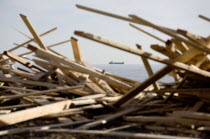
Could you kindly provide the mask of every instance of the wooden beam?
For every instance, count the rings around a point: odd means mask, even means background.
[[[64,100],[66,101],[57,102],[50,104],[45,105],[43,106],[32,108],[28,108],[28,109],[15,112],[10,113],[8,114],[0,115],[0,125],[11,125],[22,122],[37,118],[42,117],[46,115],[53,114],[53,113],[57,113],[64,110],[64,109],[68,109],[71,103],[71,100]]]
[[[49,50],[47,48],[43,43],[40,38],[40,37],[36,32],[32,25],[25,15],[20,14],[21,17],[25,24],[26,25],[33,36],[37,43],[42,49],[47,50]]]
[[[71,43],[74,55],[75,60],[79,62],[82,62],[82,57],[78,42],[79,41],[75,38],[71,37]]]
[[[205,76],[210,77],[210,72],[205,71],[200,69],[189,66],[180,62],[174,62],[174,61],[170,59],[166,59],[152,54],[141,50],[135,49],[126,45],[122,44],[106,39],[99,36],[96,36],[92,34],[79,31],[75,31],[75,34],[82,37],[98,42],[115,48],[131,53],[139,56],[143,56],[149,59],[151,59],[155,61],[159,62],[172,66],[176,68],[182,69],[187,71],[192,72]]]

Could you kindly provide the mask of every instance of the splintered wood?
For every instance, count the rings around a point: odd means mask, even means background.
[[[0,136],[11,137],[21,137],[21,133],[31,133],[24,136],[29,137],[39,134],[39,137],[45,137],[51,134],[70,134],[78,138],[82,136],[87,135],[97,138],[103,136],[118,138],[205,138],[209,138],[210,126],[210,97],[209,93],[210,79],[210,37],[202,37],[181,29],[176,30],[154,24],[136,15],[122,16],[79,5],[76,5],[77,8],[103,15],[130,22],[129,25],[135,29],[161,42],[158,44],[150,44],[152,49],[169,58],[166,58],[144,51],[142,46],[132,47],[89,33],[82,31],[75,31],[74,34],[76,35],[141,57],[148,74],[149,78],[140,83],[140,82],[118,76],[96,68],[87,63],[82,56],[79,44],[79,40],[75,37],[47,46],[42,42],[41,37],[50,33],[56,29],[56,27],[42,34],[38,35],[27,16],[20,14],[21,18],[31,33],[33,38],[21,32],[20,33],[29,38],[29,40],[1,53],[0,59]],[[67,43],[72,47],[74,60],[70,59],[50,48],[59,45]],[[153,28],[171,37],[168,41],[141,29],[141,25]],[[163,68],[156,72],[152,70],[153,65],[149,63],[148,59],[165,64]],[[158,82],[158,80],[169,74],[175,81],[171,83],[167,82]],[[22,48],[28,50],[21,54],[16,54],[15,50]],[[198,16],[206,21],[210,21],[208,17],[200,15]],[[30,55],[30,58],[26,58],[25,55]],[[29,44],[33,42],[38,45]]]

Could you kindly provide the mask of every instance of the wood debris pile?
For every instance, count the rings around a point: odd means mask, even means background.
[[[210,37],[201,37],[184,30],[175,30],[160,26],[150,22],[135,15],[130,15],[126,17],[105,12],[79,5],[77,5],[78,8],[153,28],[171,37],[172,38],[166,41],[143,30],[134,24],[129,24],[134,28],[162,42],[164,45],[151,45],[152,49],[168,57],[169,58],[165,58],[143,51],[140,45],[135,48],[122,44],[88,33],[81,31],[75,31],[75,35],[88,39],[140,56],[150,77],[141,83],[133,80],[111,74],[99,69],[95,68],[83,61],[79,47],[78,40],[73,37],[69,40],[48,46],[45,46],[40,38],[41,37],[55,30],[56,28],[42,34],[38,35],[26,16],[20,15],[22,19],[33,36],[30,40],[2,53],[0,63],[0,80],[1,84],[0,101],[0,136],[7,136],[17,137],[30,132],[34,135],[46,133],[69,133],[77,136],[85,134],[95,137],[107,136],[127,138],[186,138],[190,137],[207,138],[210,130],[210,97],[209,93],[210,79]],[[50,48],[67,42],[71,42],[75,60],[71,60]],[[147,59],[150,59],[165,64],[163,68],[154,74]],[[160,83],[156,81],[168,74],[175,79],[175,83],[164,83],[160,88]],[[20,47],[24,47],[31,51],[17,55],[12,52]],[[30,59],[24,56],[32,53],[36,56]],[[30,45],[31,41],[37,43],[37,46]],[[200,16],[202,18],[209,21],[208,17]],[[21,66],[13,65],[16,63],[22,64]]]

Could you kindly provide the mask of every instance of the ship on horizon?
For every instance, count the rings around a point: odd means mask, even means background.
[[[109,64],[124,64],[126,62],[118,62],[110,61]]]

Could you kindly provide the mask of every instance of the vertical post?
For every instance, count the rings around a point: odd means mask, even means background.
[[[71,37],[71,42],[74,55],[75,60],[81,62],[82,62],[82,57],[79,46],[78,41],[76,38]]]

